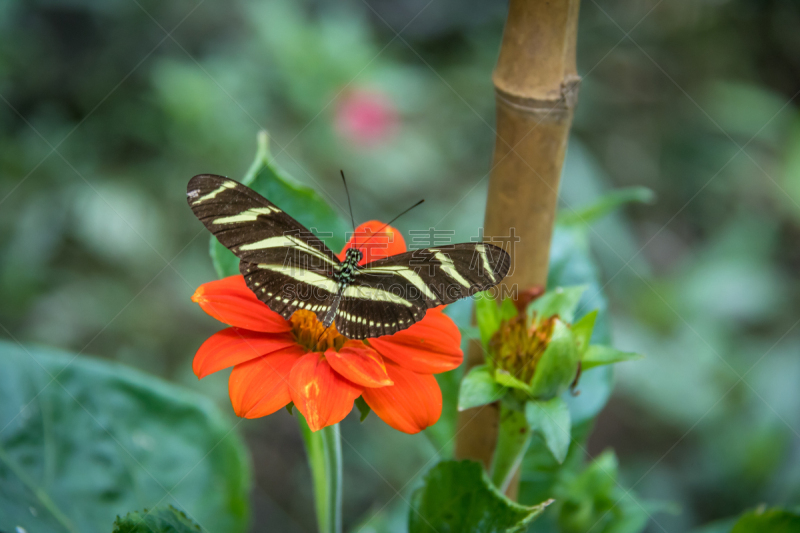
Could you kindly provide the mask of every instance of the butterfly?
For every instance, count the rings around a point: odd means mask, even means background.
[[[187,185],[187,201],[195,215],[217,239],[240,259],[239,269],[249,289],[263,302],[287,320],[298,309],[312,311],[327,329],[334,322],[339,333],[353,340],[391,334],[409,327],[424,317],[427,309],[451,303],[499,284],[509,271],[510,257],[502,248],[486,243],[466,243],[414,250],[358,265],[363,258],[362,248],[368,239],[348,248],[343,262],[317,237],[277,206],[243,184],[221,176],[205,174],[193,177]]]

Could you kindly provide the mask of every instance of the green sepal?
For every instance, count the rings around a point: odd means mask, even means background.
[[[468,374],[463,378],[460,385],[458,401],[458,410],[460,411],[492,403],[501,399],[506,392],[506,388],[497,382],[494,377],[491,369],[486,365],[480,365],[472,368]]]
[[[423,486],[415,491],[412,496],[409,514],[409,533],[436,533],[453,532],[492,533],[496,532],[515,533],[525,531],[529,523],[545,509],[553,500],[549,500],[533,506],[524,506],[511,501],[493,486],[479,463],[472,461],[443,461],[428,472]]]
[[[621,362],[642,359],[644,356],[640,354],[631,352],[624,352],[609,346],[601,345],[590,345],[583,355],[582,361],[582,370],[584,371],[599,366]]]
[[[113,533],[196,533],[203,530],[183,512],[171,506],[128,513],[125,517],[117,517],[114,523]]]
[[[644,187],[631,187],[609,192],[602,196],[594,203],[587,207],[581,208],[567,212],[561,211],[557,217],[557,223],[564,226],[585,225],[590,224],[602,218],[627,203],[637,202],[642,203],[652,203],[654,199],[655,195],[651,189]]]
[[[290,415],[293,416],[293,410],[294,406],[293,402],[289,402],[285,407],[285,408]]]
[[[590,342],[598,312],[597,310],[593,310],[593,311],[585,315],[578,321],[573,324],[571,328],[580,354],[584,354],[588,347]]]
[[[730,533],[794,533],[800,531],[800,514],[777,508],[771,509],[758,509],[745,513],[736,523]]]
[[[345,220],[334,210],[322,196],[313,189],[299,183],[277,166],[269,149],[267,132],[260,131],[257,138],[257,153],[253,163],[241,182],[271,201],[304,226],[316,234],[333,251],[338,252],[345,244],[344,238],[349,227]],[[239,259],[225,247],[212,235],[210,245],[210,254],[217,274],[221,277],[239,274]]]
[[[547,400],[563,393],[574,380],[577,373],[578,364],[580,357],[574,336],[568,326],[560,320],[556,319],[550,341],[536,367],[530,389],[533,398]]]
[[[532,393],[531,387],[529,385],[518,379],[506,370],[496,369],[494,378],[496,382],[503,386],[524,391],[528,394]]]
[[[371,409],[361,395],[355,400],[355,404],[360,414],[360,422],[363,423],[370,413]]]
[[[559,396],[547,401],[531,401],[526,404],[525,415],[531,431],[540,434],[551,453],[559,464],[563,463],[567,455],[571,439],[571,418],[567,404]]]
[[[557,315],[565,322],[570,323],[573,321],[575,310],[582,295],[585,291],[588,285],[580,285],[569,287],[558,287],[546,292],[540,297],[536,299],[528,305],[527,312],[529,317],[535,316],[536,320],[542,320]]]
[[[476,320],[480,333],[481,342],[486,348],[494,334],[499,328],[501,320],[501,315],[500,310],[495,300],[489,297],[487,293],[478,293],[475,297],[475,314]]]

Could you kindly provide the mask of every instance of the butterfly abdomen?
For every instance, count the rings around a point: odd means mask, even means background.
[[[338,290],[336,294],[333,298],[330,306],[323,319],[323,324],[326,328],[329,327],[337,315],[342,296],[346,288],[353,283],[359,263],[363,256],[362,252],[355,248],[348,248],[345,260],[334,274],[334,278],[338,284]]]

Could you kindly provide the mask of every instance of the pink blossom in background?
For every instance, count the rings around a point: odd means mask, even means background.
[[[398,123],[398,112],[387,94],[378,90],[364,89],[357,89],[345,93],[339,101],[335,119],[335,130],[351,143],[359,147],[367,147],[382,143],[391,137]]]

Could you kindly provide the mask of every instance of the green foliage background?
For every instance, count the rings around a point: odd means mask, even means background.
[[[343,213],[346,205],[337,170],[347,171],[358,220],[388,217],[424,195],[426,206],[398,224],[411,243],[409,229],[453,229],[455,239],[468,240],[481,224],[493,138],[493,95],[490,79],[505,15],[504,3],[405,0],[338,3],[282,0],[217,2],[129,0],[5,0],[0,7],[0,335],[9,341],[44,343],[77,353],[98,354],[198,390],[230,414],[224,374],[197,383],[189,367],[193,351],[218,325],[188,300],[197,285],[214,278],[205,232],[184,204],[185,181],[201,171],[243,177],[252,158],[256,131],[268,128],[277,163]],[[608,295],[609,315],[601,325],[620,349],[646,353],[647,359],[618,366],[613,397],[586,437],[585,448],[600,462],[609,446],[617,452],[620,483],[645,499],[675,502],[682,512],[656,514],[647,531],[685,531],[759,505],[796,505],[800,500],[800,331],[798,326],[800,207],[800,120],[794,98],[800,88],[800,8],[793,2],[588,1],[582,5],[578,58],[584,80],[561,189],[563,221],[613,187],[645,185],[657,193],[654,204],[629,206],[576,234],[573,226],[561,226],[555,237],[553,274],[568,286],[598,275],[582,312],[605,304],[599,288]],[[448,455],[448,447],[391,431],[372,415],[362,426],[353,415],[344,425],[346,524],[367,531],[406,523],[405,507],[426,466]],[[311,531],[310,484],[294,419],[283,413],[241,425],[255,464],[252,531]],[[364,145],[337,130],[344,97],[364,88],[383,94],[397,116],[389,132]],[[530,455],[522,492],[535,504],[548,473],[547,458]],[[575,238],[591,248],[598,264],[575,259]],[[450,427],[453,405],[432,433],[434,443]],[[554,505],[532,527],[556,521]]]

